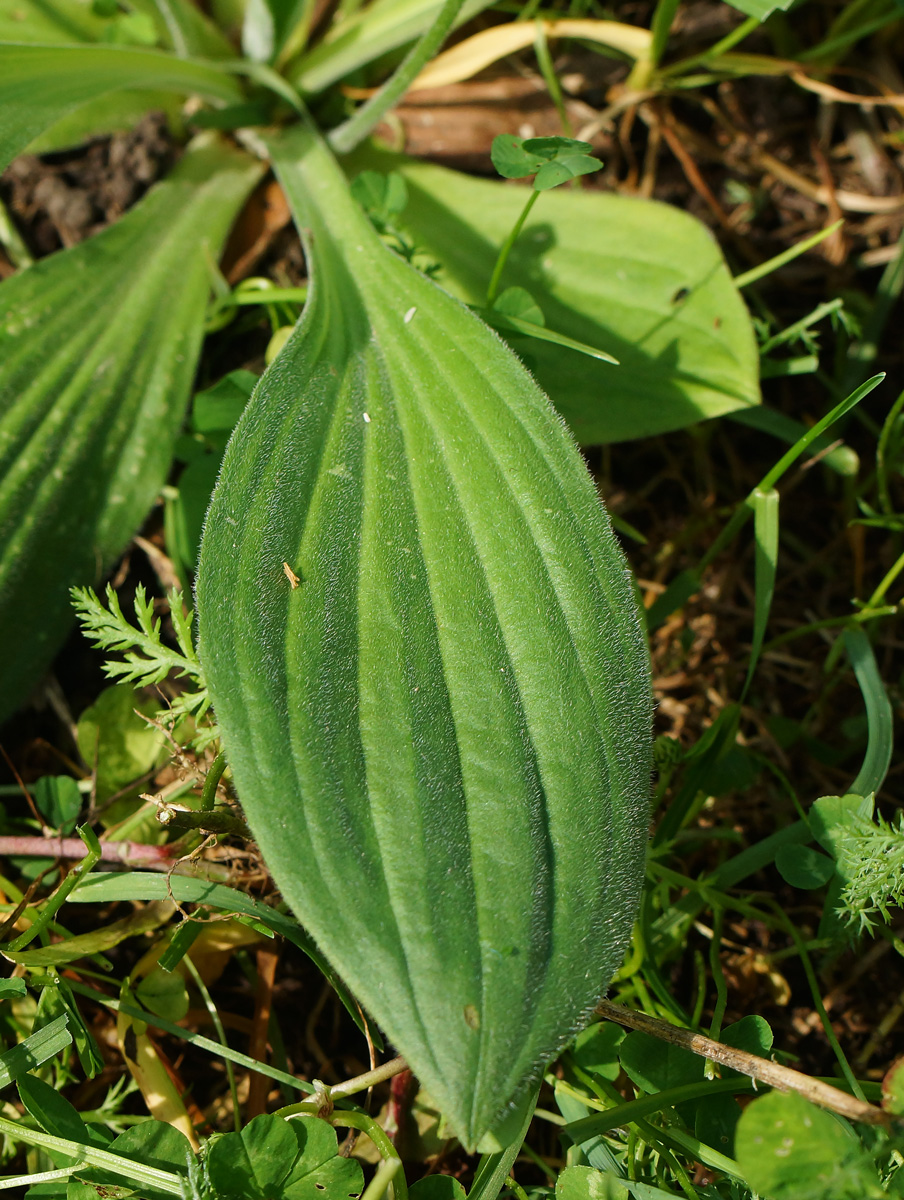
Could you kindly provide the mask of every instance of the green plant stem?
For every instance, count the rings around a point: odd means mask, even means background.
[[[200,807],[201,811],[208,812],[214,808],[218,784],[228,765],[225,753],[221,751],[214,760],[205,778],[201,796],[201,802]]]
[[[199,992],[216,1031],[218,1039],[225,1049],[229,1049],[224,1027],[215,1004],[199,972],[187,953],[183,959],[195,985]],[[240,1105],[233,1065],[228,1057],[223,1058],[233,1104],[233,1123],[236,1132],[240,1132],[241,1127],[240,1112]]]
[[[506,1181],[506,1185],[516,1198],[516,1200],[528,1200],[528,1196],[526,1192],[516,1180],[513,1173],[510,1173]]]
[[[400,1159],[395,1158],[382,1161],[373,1177],[362,1195],[361,1200],[381,1200],[388,1188],[394,1184],[395,1178],[402,1170],[402,1164]]]
[[[329,1088],[329,1094],[332,1099],[349,1096],[368,1089],[377,1084],[383,1082],[409,1068],[405,1058],[396,1057],[378,1067]],[[276,1115],[287,1117],[297,1113],[311,1112],[311,1101],[288,1105],[278,1110]]]
[[[333,1126],[357,1129],[367,1135],[387,1163],[397,1160],[400,1164],[392,1178],[392,1186],[396,1200],[408,1200],[408,1190],[399,1154],[378,1122],[365,1113],[343,1111],[333,1113],[327,1118]]]
[[[16,1187],[26,1189],[44,1183],[66,1179],[80,1169],[79,1164],[65,1168],[19,1176],[0,1177],[0,1190],[6,1190]]]
[[[648,609],[646,615],[648,628],[654,629],[699,589],[704,571],[730,543],[753,513],[753,500],[756,490],[767,491],[775,486],[782,476],[816,439],[838,420],[849,412],[885,378],[883,373],[870,378],[839,403],[792,446],[739,505],[694,569],[682,571]]]
[[[861,335],[850,349],[847,357],[846,370],[842,379],[842,390],[847,391],[857,384],[871,367],[878,353],[879,343],[893,309],[904,290],[904,232],[902,232],[898,244],[897,254],[886,266],[878,285],[871,309],[863,324]]]
[[[897,398],[884,422],[878,442],[876,456],[876,467],[877,483],[881,505],[884,512],[890,516],[896,513],[891,499],[888,481],[889,464],[887,460],[889,445],[897,418],[904,406],[904,390]]]
[[[652,35],[647,53],[637,59],[627,79],[626,86],[629,91],[642,92],[655,89],[654,77],[667,43],[668,37],[678,6],[679,0],[658,0],[652,19],[651,30]]]
[[[646,1144],[655,1150],[661,1161],[668,1166],[688,1200],[697,1200],[698,1194],[684,1169],[664,1143],[670,1136],[668,1131],[650,1125],[640,1114],[635,1114],[629,1125],[629,1145],[631,1132],[635,1129]],[[603,1080],[602,1086],[610,1100],[614,1101],[615,1106],[624,1110],[628,1105],[612,1083]],[[654,1097],[642,1097],[641,1102],[646,1099],[658,1099],[661,1093]],[[694,1155],[702,1161],[707,1161],[702,1155]],[[732,1162],[719,1155],[726,1164]],[[695,1083],[694,1088],[700,1088]]]
[[[649,65],[654,70],[658,67],[666,48],[668,38],[679,4],[679,0],[658,0],[654,13],[651,25],[652,36],[649,59]]]
[[[810,314],[775,334],[760,346],[759,350],[761,357],[776,347],[796,340],[798,336],[826,317],[835,313],[844,308],[844,302],[840,297],[817,306]]]
[[[691,68],[703,63],[711,63],[721,55],[732,49],[761,26],[761,21],[755,17],[749,17],[739,25],[731,32],[707,50],[662,68],[661,75],[666,78],[682,76]]]
[[[904,568],[904,553],[902,553],[888,571],[875,590],[867,603],[868,610],[872,610],[884,600],[888,589]],[[893,607],[892,612],[897,611]]]
[[[782,266],[819,244],[836,231],[844,224],[844,220],[840,219],[812,236],[805,239],[763,263],[735,277],[734,282],[737,288],[742,289],[770,274]]]
[[[728,989],[721,963],[721,943],[724,912],[721,908],[714,908],[713,933],[709,956],[710,966],[716,989],[717,997],[710,1028],[710,1038],[718,1040],[728,1001]]]
[[[866,1105],[865,1095],[836,1037],[823,1002],[817,978],[804,942],[793,923],[779,906],[774,905],[783,926],[794,942],[807,979],[814,1005],[819,1016],[826,1036],[832,1048],[844,1076],[854,1096]]]
[[[445,0],[433,23],[421,37],[394,73],[378,92],[357,109],[351,117],[332,131],[327,139],[332,149],[339,154],[349,153],[365,138],[402,97],[428,60],[434,55],[453,27],[464,0]]]
[[[218,308],[222,307],[268,305],[282,302],[297,304],[303,304],[307,297],[308,290],[305,286],[294,288],[281,288],[249,290],[238,293],[234,292],[217,304]]]
[[[66,878],[44,904],[34,922],[21,934],[5,947],[6,951],[17,953],[47,929],[55,915],[82,879],[101,858],[101,847],[93,831],[88,826],[83,826],[77,831],[87,849],[87,854],[70,872]]]
[[[289,62],[298,55],[304,52],[308,41],[312,22],[316,8],[316,0],[304,0],[298,20],[287,36],[276,58],[275,65],[279,71]]]
[[[510,252],[530,212],[540,193],[533,189],[520,215],[502,247],[496,261],[487,291],[486,306],[491,308],[495,300],[501,275]]]
[[[881,617],[895,615],[899,608],[895,605],[887,605],[876,608],[868,607],[857,613],[846,617],[827,618],[804,625],[777,636],[763,645],[761,654],[764,654],[799,637],[824,629],[829,629],[847,626],[851,623],[861,624]]]
[[[544,26],[541,21],[536,21],[534,48],[538,64],[549,94],[557,111],[563,134],[570,139],[574,137],[573,127],[569,118],[562,90],[554,67]],[[581,182],[576,178],[575,183]]]
[[[788,469],[821,434],[853,408],[884,379],[884,375],[877,375],[868,380],[821,419],[785,453],[736,510],[732,517],[703,559],[701,565],[709,565],[732,539],[753,513],[752,500],[756,490],[767,491],[773,488]]]

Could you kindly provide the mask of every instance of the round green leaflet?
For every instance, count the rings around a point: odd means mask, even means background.
[[[626,565],[578,452],[559,418],[518,361],[474,314],[382,247],[318,136],[301,128],[271,144],[276,169],[306,237],[313,282],[304,318],[258,387],[233,437],[207,520],[198,578],[201,652],[240,798],[270,868],[292,909],[414,1070],[469,1148],[494,1126],[590,1013],[623,956],[639,895],[648,815],[651,695],[647,650]]]

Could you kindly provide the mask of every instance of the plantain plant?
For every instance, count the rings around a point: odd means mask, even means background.
[[[561,190],[524,219],[526,191],[420,167],[362,144],[451,29],[483,6],[479,0],[379,0],[358,9],[343,4],[314,43],[311,3],[248,2],[241,31],[242,52],[189,0],[49,0],[38,7],[0,1],[0,160],[109,131],[178,96],[196,132],[175,171],[111,228],[19,272],[0,285],[0,716],[9,715],[48,664],[65,631],[69,587],[96,584],[135,531],[164,483],[192,384],[217,257],[246,196],[272,164],[304,241],[312,281],[302,318],[257,386],[231,438],[208,515],[196,578],[201,665],[239,797],[277,884],[328,960],[410,1062],[466,1146],[505,1141],[506,1120],[522,1126],[534,1078],[590,1015],[625,950],[641,886],[650,774],[651,691],[645,639],[629,571],[574,440],[611,440],[664,430],[758,402],[755,346],[747,313],[716,246],[693,219],[654,203]],[[415,196],[413,225],[440,260],[429,279],[367,215],[348,179],[373,168],[399,170]],[[535,193],[594,167],[585,144],[508,141],[508,175],[536,175]],[[354,71],[374,83],[408,45],[398,69],[353,113],[333,87]],[[473,303],[534,365],[537,378],[465,300]]]

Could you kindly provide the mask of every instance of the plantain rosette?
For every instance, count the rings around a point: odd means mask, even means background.
[[[650,780],[651,689],[647,651],[631,579],[589,475],[563,423],[514,355],[470,311],[384,247],[351,197],[336,162],[315,133],[302,126],[270,144],[274,163],[305,239],[313,280],[303,319],[257,389],[232,439],[207,519],[197,585],[202,657],[240,799],[274,877],[294,912],[410,1064],[468,1149],[496,1125],[591,1012],[624,955],[641,888]]]
[[[173,446],[183,420],[202,343],[211,262],[216,260],[235,217],[261,174],[260,163],[215,137],[197,138],[174,171],[117,222],[76,246],[55,253],[0,283],[0,722],[13,713],[64,641],[72,620],[69,588],[99,584],[152,506],[172,462]]]

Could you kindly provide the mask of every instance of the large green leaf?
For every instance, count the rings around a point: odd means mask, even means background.
[[[718,247],[706,228],[690,215],[662,203],[608,193],[560,189],[541,196],[514,247],[501,286],[522,286],[539,302],[548,328],[615,355],[621,366],[612,366],[548,343],[526,338],[512,340],[582,444],[612,442],[664,432],[759,402],[758,357],[750,318]],[[442,263],[441,283],[469,303],[483,304],[497,252],[521,212],[528,189],[479,179],[439,167],[369,150],[352,160],[355,165],[402,171],[410,197],[400,220],[419,246]]]
[[[641,880],[649,794],[650,686],[647,653],[628,571],[587,472],[559,419],[518,361],[474,314],[382,246],[318,136],[301,127],[272,145],[276,169],[306,240],[314,281],[302,320],[253,395],[230,443],[207,520],[197,583],[203,661],[242,804],[283,895],[339,972],[389,1035],[471,1148],[590,1013],[625,949]]]
[[[211,256],[215,259],[238,208],[261,172],[254,160],[224,145],[209,143],[188,152],[175,172],[116,224],[84,243],[49,257],[0,284],[0,719],[9,714],[48,662],[69,628],[69,587],[96,583],[139,525],[165,479],[190,390],[202,336]]]
[[[53,46],[0,43],[0,171],[46,129],[79,106],[111,91],[148,88],[185,93],[198,93],[210,98],[238,103],[243,93],[236,78],[212,64],[154,51],[122,46],[81,45]]]

